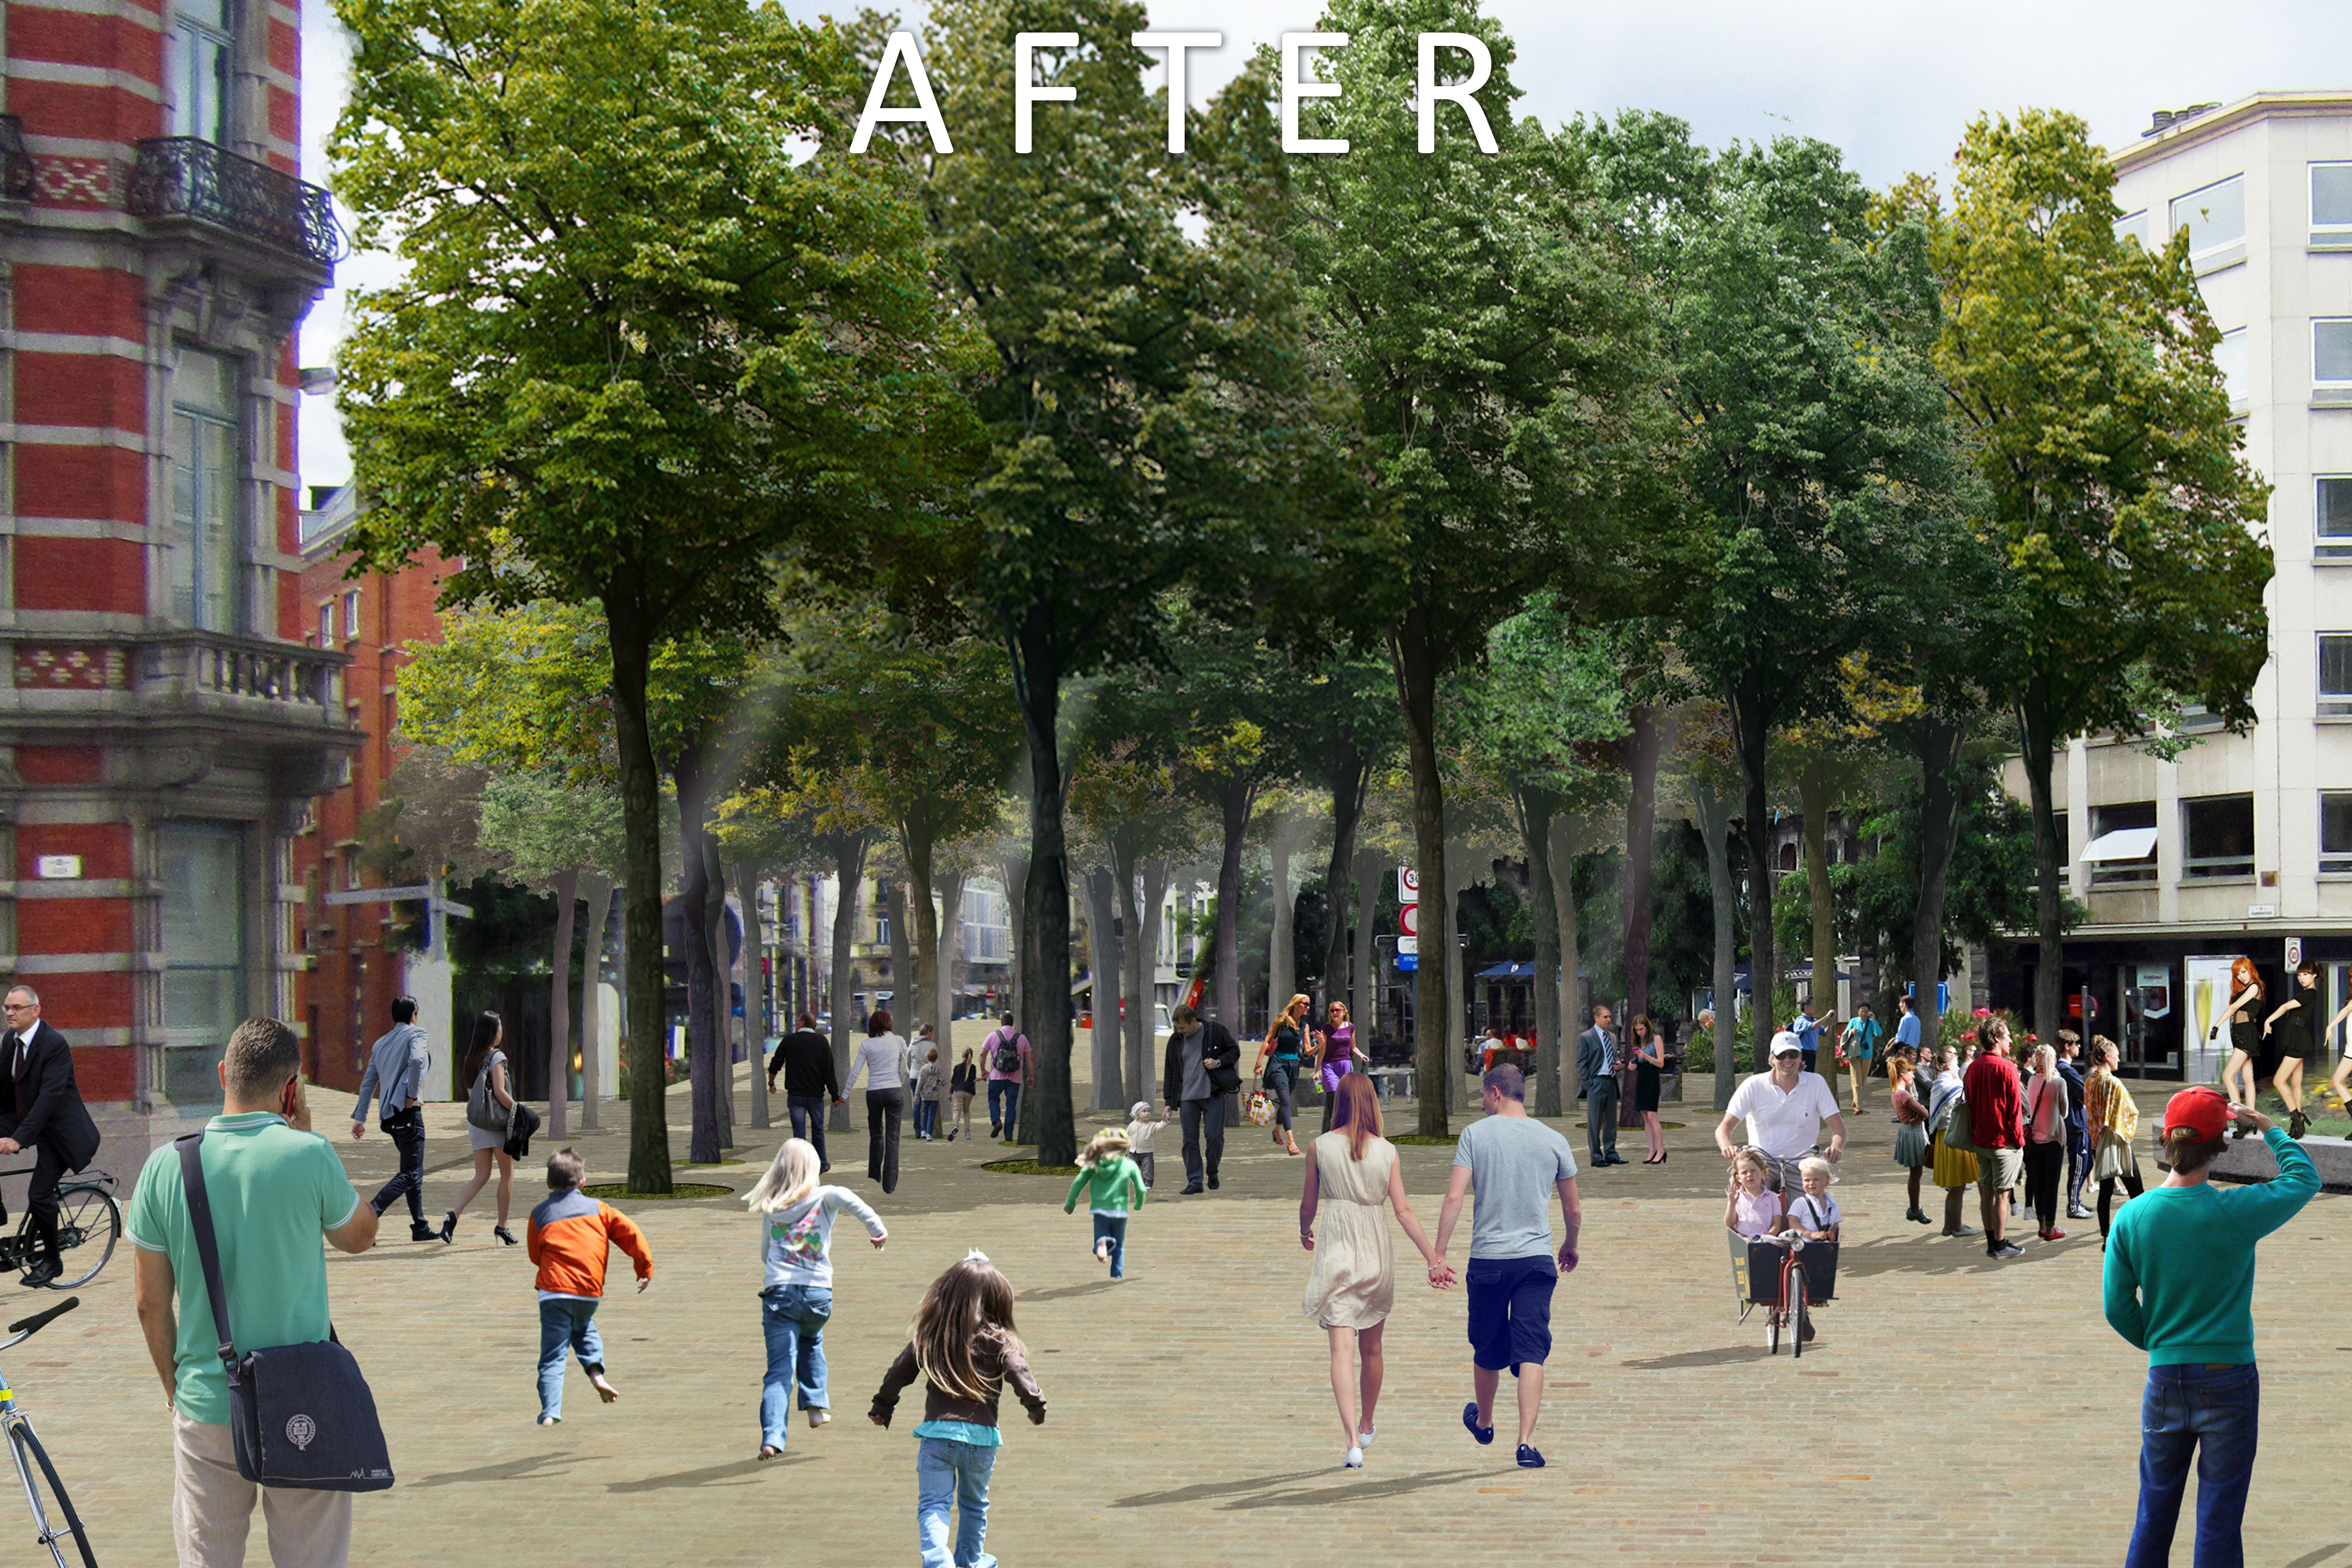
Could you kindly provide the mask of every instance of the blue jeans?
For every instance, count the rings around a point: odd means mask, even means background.
[[[830,1288],[781,1285],[761,1291],[762,1321],[767,1359],[760,1407],[762,1446],[781,1449],[785,1447],[792,1391],[796,1384],[799,1407],[804,1411],[828,1409],[822,1334],[833,1310]]]
[[[1265,1086],[1276,1094],[1276,1125],[1286,1131],[1293,1126],[1292,1110],[1300,1067],[1299,1058],[1277,1056],[1270,1060],[1265,1077]]]
[[[2143,1402],[2143,1441],[2137,1516],[2126,1559],[2126,1568],[2167,1568],[2192,1453],[2196,1454],[2199,1482],[2194,1562],[2197,1568],[2242,1568],[2244,1559],[2241,1530],[2256,1449],[2259,1420],[2259,1376],[2254,1363],[2230,1366],[2169,1365],[2150,1367]]]
[[[601,1339],[593,1317],[600,1302],[592,1299],[545,1299],[539,1303],[541,1331],[537,1379],[542,1415],[560,1418],[567,1346],[577,1353],[584,1370],[593,1375],[604,1370]]]
[[[826,1150],[824,1120],[829,1103],[826,1096],[821,1094],[809,1097],[787,1096],[786,1101],[793,1129],[793,1136],[810,1142],[819,1156],[821,1168],[829,1168],[830,1163]]]
[[[921,1438],[918,1453],[918,1526],[922,1568],[995,1568],[996,1560],[983,1551],[988,1503],[987,1489],[998,1449],[940,1438]],[[951,1552],[949,1518],[951,1502],[957,1508],[960,1517]]]
[[[1123,1215],[1115,1215],[1097,1213],[1092,1215],[1095,1246],[1098,1250],[1107,1237],[1109,1243],[1108,1251],[1109,1275],[1111,1279],[1123,1279],[1124,1237],[1129,1216]]]
[[[919,1099],[916,1103],[914,1120],[916,1135],[919,1138],[929,1139],[935,1135],[939,1118],[940,1101]]]
[[[988,1087],[988,1104],[992,1133],[1000,1129],[1003,1141],[1010,1142],[1014,1138],[1017,1124],[1018,1107],[1022,1086],[1019,1081],[1012,1079],[990,1079]]]

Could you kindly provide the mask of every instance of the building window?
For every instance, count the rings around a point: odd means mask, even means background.
[[[2317,553],[2326,556],[2352,555],[2352,476],[2322,476],[2316,480],[2315,540]]]
[[[2254,870],[2254,813],[2252,795],[2231,795],[2184,799],[2180,804],[2183,833],[2183,879],[2252,878]]]
[[[193,137],[216,143],[227,142],[230,67],[234,47],[228,0],[182,0],[175,5],[172,40],[172,103],[169,132],[172,136]]]
[[[2310,166],[2311,227],[2315,235],[2326,235],[2329,237],[2352,237],[2352,163],[2314,163]]]
[[[2144,250],[2149,246],[2148,215],[2145,208],[2118,218],[2114,225],[2115,236],[2119,243],[2127,239],[2137,243]]]
[[[2092,839],[2081,858],[2091,865],[2090,883],[2095,888],[2151,883],[2156,880],[2157,812],[2154,801],[2095,806],[2091,811]]]
[[[165,966],[163,989],[163,1065],[160,1086],[166,1099],[183,1105],[217,1104],[221,1097],[215,1068],[230,1034],[247,1013],[244,873],[245,829],[235,824],[176,823],[159,831],[159,856],[163,876],[162,921]]]
[[[2249,403],[2248,353],[2248,330],[2242,327],[2222,333],[2214,350],[2214,364],[2221,376],[2230,406],[2234,411],[2244,409]]]
[[[358,590],[349,590],[342,596],[342,636],[347,640],[358,639],[360,634],[360,614],[361,595]]]
[[[877,946],[888,944],[891,940],[890,921],[887,916],[877,914],[875,919],[875,931],[874,942]]]
[[[2313,323],[2314,382],[2316,386],[2352,386],[2352,318],[2315,319]]]
[[[2191,263],[2222,261],[2232,247],[2242,247],[2246,231],[2243,176],[2231,177],[2175,198],[2170,205],[2171,227],[2189,229]]]
[[[2318,713],[2327,716],[2352,716],[2352,634],[2322,634],[2318,639]]]
[[[2322,874],[2352,875],[2352,792],[2323,792],[2320,796],[2320,870]]]
[[[360,859],[360,848],[355,845],[346,845],[340,847],[343,890],[358,890],[362,885],[362,870]]]
[[[239,609],[243,523],[242,445],[237,419],[241,377],[232,357],[183,346],[176,351],[173,374],[172,493],[164,571],[169,618],[179,625],[229,633],[241,630]]]
[[[319,607],[318,646],[322,648],[331,647],[334,637],[335,610],[333,601],[330,600],[321,603]]]

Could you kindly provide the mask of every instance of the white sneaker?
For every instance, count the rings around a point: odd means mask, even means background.
[[[831,1417],[828,1409],[813,1409],[806,1412],[807,1423],[810,1428],[814,1429],[830,1422]]]
[[[1364,1461],[1363,1452],[1360,1447],[1352,1447],[1347,1450],[1343,1461],[1343,1468],[1363,1468]]]
[[[1373,1444],[1376,1435],[1376,1428],[1366,1428],[1358,1433],[1358,1447],[1368,1448]]]

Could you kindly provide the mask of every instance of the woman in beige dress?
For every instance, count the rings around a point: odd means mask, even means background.
[[[1374,1415],[1382,1380],[1382,1332],[1394,1294],[1392,1244],[1381,1205],[1392,1204],[1398,1219],[1433,1269],[1439,1262],[1405,1195],[1394,1146],[1381,1135],[1381,1113],[1368,1077],[1351,1072],[1339,1080],[1330,1131],[1312,1141],[1300,1212],[1300,1243],[1315,1256],[1301,1310],[1328,1331],[1330,1349],[1330,1377],[1347,1446],[1343,1468],[1360,1468],[1375,1435]],[[1323,1235],[1315,1234],[1320,1206]],[[1360,1355],[1360,1377],[1351,1363]]]

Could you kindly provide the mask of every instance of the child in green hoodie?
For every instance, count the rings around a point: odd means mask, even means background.
[[[1082,1193],[1088,1194],[1094,1226],[1094,1256],[1108,1262],[1111,1279],[1123,1279],[1124,1239],[1129,1212],[1141,1207],[1146,1198],[1140,1169],[1129,1155],[1129,1137],[1123,1128],[1109,1128],[1097,1132],[1079,1157],[1080,1170],[1066,1198],[1065,1213],[1073,1213]]]

